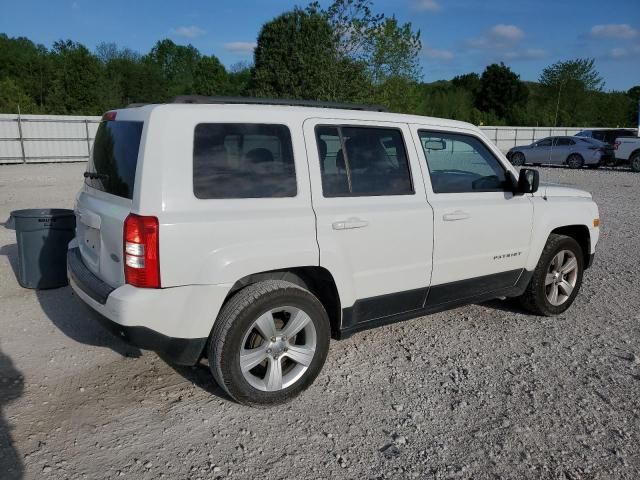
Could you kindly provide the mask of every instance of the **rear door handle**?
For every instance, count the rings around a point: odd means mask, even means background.
[[[466,212],[459,210],[449,213],[443,215],[443,220],[446,221],[455,221],[464,220],[470,218],[470,214]]]
[[[357,218],[348,218],[350,219],[338,221],[331,224],[334,230],[340,230],[362,228],[368,226],[369,222],[365,220]]]

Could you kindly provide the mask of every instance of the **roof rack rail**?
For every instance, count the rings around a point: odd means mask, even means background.
[[[203,96],[197,95],[181,95],[174,98],[166,103],[199,104],[235,104],[258,105],[302,106],[307,107],[339,109],[384,112],[388,112],[387,108],[381,105],[366,105],[325,101],[262,98],[248,97]]]

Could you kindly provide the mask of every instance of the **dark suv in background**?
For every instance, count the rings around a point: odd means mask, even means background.
[[[617,137],[635,137],[637,132],[633,129],[593,129],[591,130],[582,130],[575,135],[578,136],[592,138],[596,139],[609,144],[613,146]]]

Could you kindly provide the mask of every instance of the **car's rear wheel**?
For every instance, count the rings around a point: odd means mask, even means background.
[[[520,152],[515,152],[512,156],[511,161],[512,165],[517,166],[521,166],[525,164],[525,159],[526,161],[524,154]]]
[[[632,171],[636,172],[640,172],[640,152],[636,152],[638,153],[633,154],[630,159],[630,164]]]
[[[573,302],[581,286],[583,275],[583,268],[584,262],[582,249],[575,239],[563,235],[551,234],[543,251],[529,284],[520,299],[523,306],[528,310],[538,315],[551,316],[560,314],[569,308]]]
[[[567,159],[566,162],[569,167],[573,169],[577,169],[582,168],[583,164],[584,166],[584,161],[582,156],[578,154],[570,154]]]
[[[270,280],[249,285],[235,294],[223,308],[215,323],[208,349],[210,368],[216,381],[232,398],[241,403],[257,406],[267,406],[285,402],[293,398],[309,386],[321,370],[329,350],[330,326],[326,311],[318,299],[308,291],[292,283],[278,280]]]

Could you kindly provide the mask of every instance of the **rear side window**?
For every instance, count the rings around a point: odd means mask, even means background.
[[[294,197],[297,192],[296,178],[290,130],[285,125],[208,123],[197,125],[195,129],[193,157],[193,185],[195,197],[202,199],[225,199]]]
[[[88,163],[84,182],[91,187],[114,195],[130,199],[133,197],[133,193],[139,149],[143,126],[143,122],[131,121],[102,121],[99,126],[95,138],[92,155]]]
[[[551,146],[552,144],[552,138],[545,138],[535,143],[538,147],[542,147]]]
[[[410,171],[402,134],[398,129],[376,127],[318,126],[316,130],[316,134],[322,177],[323,193],[325,197],[400,195],[414,194]]]

